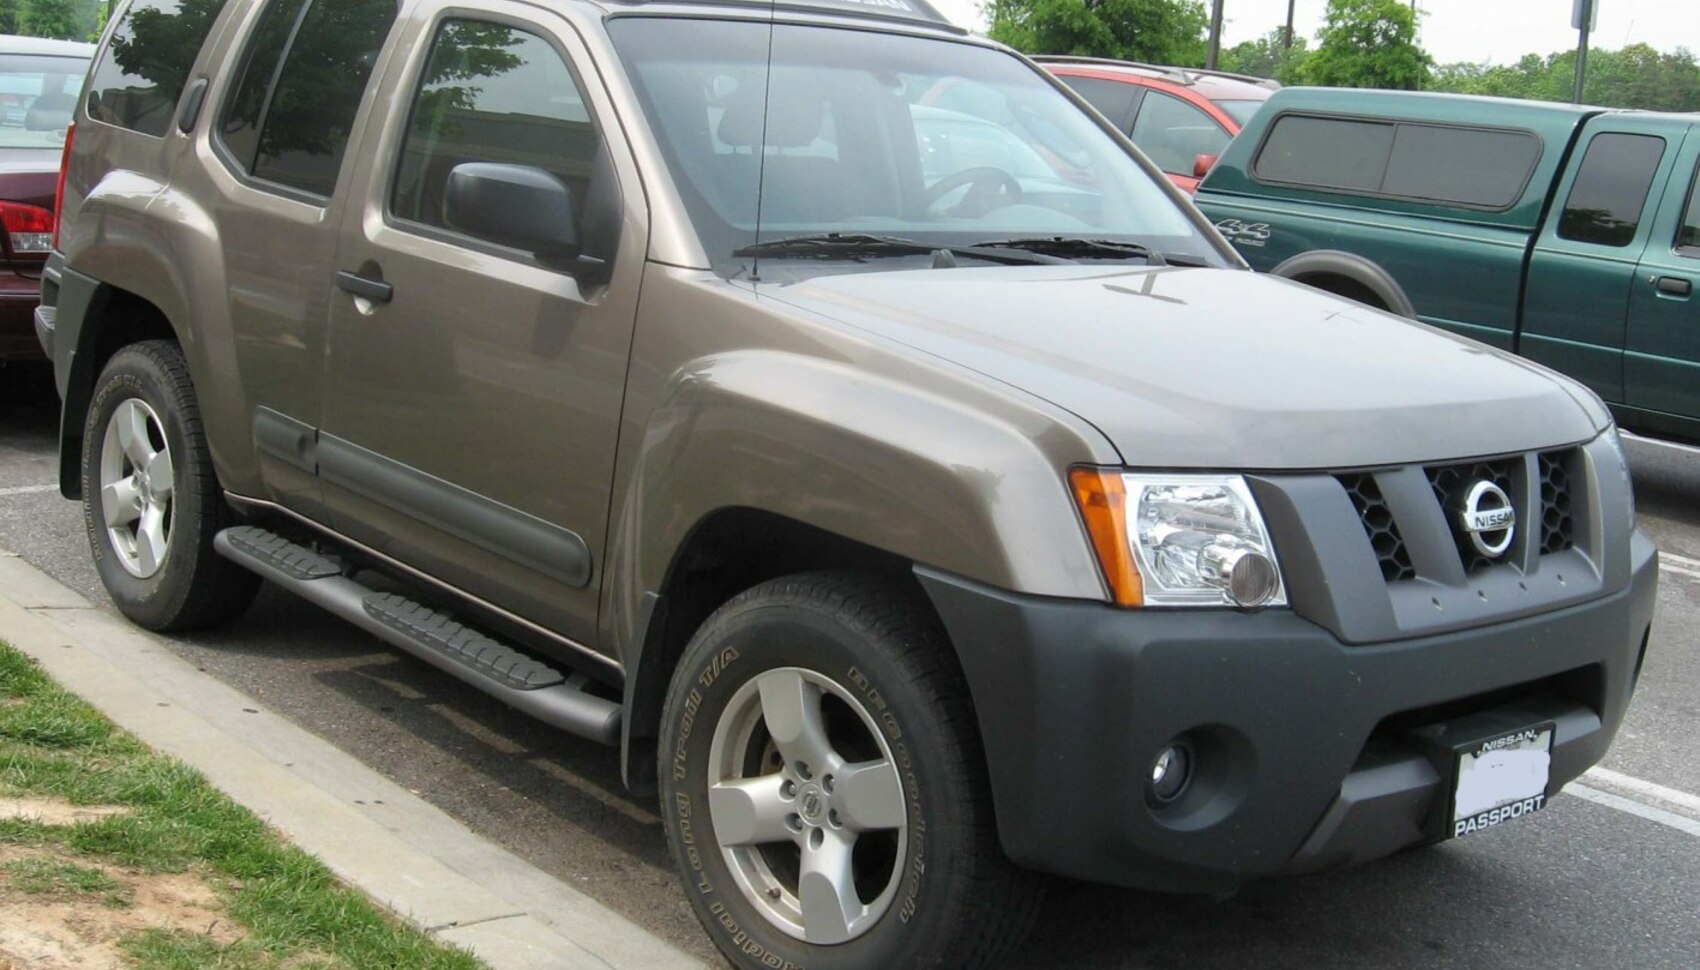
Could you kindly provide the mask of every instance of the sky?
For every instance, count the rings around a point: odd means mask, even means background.
[[[1512,63],[1526,53],[1546,54],[1576,47],[1578,33],[1570,26],[1573,0],[1417,0],[1421,13],[1419,41],[1439,63],[1466,62]],[[1591,46],[1615,49],[1638,41],[1667,52],[1684,45],[1700,54],[1700,0],[1596,0],[1599,9],[1598,28],[1590,37]],[[1258,36],[1285,23],[1287,0],[1225,0],[1224,46],[1229,46]],[[979,11],[981,0],[930,0],[942,13],[962,25],[981,30],[985,23]],[[1327,0],[1296,0],[1295,32],[1314,39]]]

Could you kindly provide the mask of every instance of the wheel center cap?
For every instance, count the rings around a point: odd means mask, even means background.
[[[801,791],[798,801],[798,814],[806,822],[818,824],[826,813],[826,797],[822,790],[813,785],[808,785]]]

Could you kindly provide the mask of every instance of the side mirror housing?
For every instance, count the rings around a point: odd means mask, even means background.
[[[1207,176],[1219,159],[1217,154],[1197,154],[1194,159],[1193,166],[1193,177],[1201,179]]]
[[[585,282],[606,282],[606,261],[582,255],[577,208],[571,189],[556,176],[538,168],[510,164],[471,162],[456,165],[449,176],[445,202],[445,221],[450,228],[473,237],[534,254],[538,261],[573,273]]]

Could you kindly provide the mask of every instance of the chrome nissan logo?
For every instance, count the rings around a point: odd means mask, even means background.
[[[1505,554],[1512,544],[1515,530],[1516,515],[1510,499],[1505,491],[1491,481],[1480,481],[1471,487],[1465,498],[1463,510],[1459,513],[1463,530],[1475,550],[1485,557],[1497,558]]]

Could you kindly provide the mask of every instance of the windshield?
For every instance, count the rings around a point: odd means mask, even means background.
[[[88,59],[73,57],[22,55],[0,55],[0,149],[14,148],[61,149],[87,72]]]
[[[1220,108],[1228,114],[1243,128],[1264,105],[1264,100],[1247,99],[1249,100],[1218,100],[1213,102]]]
[[[1009,54],[976,45],[858,30],[781,24],[771,27],[771,77],[767,22],[621,18],[609,25],[699,235],[717,271],[729,274],[748,268],[750,244],[762,242],[829,233],[880,235],[945,247],[1016,238],[1059,237],[1134,242],[1175,255],[1218,265],[1223,259],[1175,201],[1116,142],[1037,73]]]

